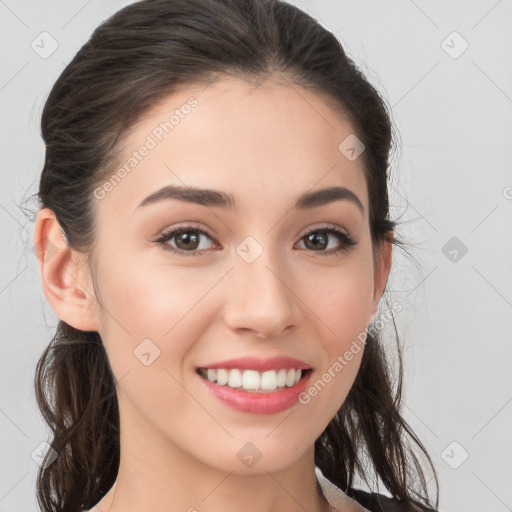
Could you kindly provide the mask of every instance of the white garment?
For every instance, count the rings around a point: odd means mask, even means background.
[[[326,478],[324,476],[319,468],[315,466],[315,472],[323,492],[328,502],[334,509],[353,512],[369,512],[365,508],[356,501],[348,496],[341,490]]]

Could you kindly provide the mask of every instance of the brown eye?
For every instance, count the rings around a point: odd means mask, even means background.
[[[174,236],[177,248],[184,250],[196,250],[199,245],[199,235],[190,231],[186,231]]]
[[[328,237],[325,233],[321,232],[315,232],[305,236],[306,243],[305,244],[307,248],[312,249],[316,249],[323,250],[327,247],[328,243]]]
[[[349,235],[345,233],[340,229],[333,227],[325,227],[327,228],[318,229],[311,231],[302,237],[301,241],[304,241],[305,248],[322,255],[332,255],[349,251],[351,247],[357,245],[357,242]],[[329,242],[332,239],[334,243]]]
[[[182,227],[173,228],[163,233],[155,242],[162,246],[166,250],[184,255],[194,255],[201,254],[202,251],[209,248],[212,244],[212,239],[208,233],[201,229],[193,227],[182,226]],[[208,242],[210,239],[210,245]]]

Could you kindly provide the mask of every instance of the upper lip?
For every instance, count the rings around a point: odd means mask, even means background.
[[[212,369],[216,369],[220,368],[225,369],[248,369],[262,372],[263,371],[278,369],[299,369],[304,370],[311,369],[311,366],[303,361],[285,356],[280,356],[266,359],[249,356],[212,363],[201,367],[201,368]]]

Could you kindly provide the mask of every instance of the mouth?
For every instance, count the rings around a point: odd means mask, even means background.
[[[202,378],[210,382],[219,386],[249,393],[276,393],[293,387],[306,378],[312,372],[312,368],[281,368],[271,369],[264,371],[259,371],[251,369],[235,368],[209,368],[199,367],[196,371]]]

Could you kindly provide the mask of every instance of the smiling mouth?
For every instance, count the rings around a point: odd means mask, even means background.
[[[255,370],[231,369],[226,369],[218,368],[214,369],[198,368],[196,371],[201,377],[219,386],[227,387],[247,392],[258,393],[267,393],[278,392],[294,386],[301,380],[311,373],[312,369],[277,369],[260,372]]]

